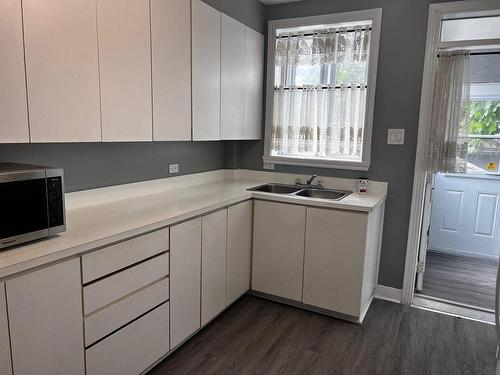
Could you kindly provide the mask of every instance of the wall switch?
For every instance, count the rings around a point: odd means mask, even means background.
[[[264,169],[270,170],[274,170],[274,164],[272,163],[264,163],[263,166]]]
[[[403,145],[404,143],[405,133],[405,129],[388,129],[387,142],[387,144],[392,145]]]
[[[180,172],[179,171],[179,165],[177,164],[169,164],[169,173],[171,174]]]

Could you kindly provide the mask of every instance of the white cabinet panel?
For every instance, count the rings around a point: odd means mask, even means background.
[[[225,309],[226,274],[226,238],[227,210],[225,209],[202,217],[202,241],[201,296],[201,325],[204,325]]]
[[[238,139],[243,139],[243,122],[245,70],[245,25],[222,13],[221,24],[221,139],[225,140]]]
[[[152,141],[151,51],[150,46],[150,17],[149,0],[97,0],[97,16],[99,48],[99,58],[101,93],[102,127],[102,135],[103,141]]]
[[[262,119],[264,68],[264,36],[261,34],[247,27],[245,33],[245,81],[244,124],[243,139],[260,139],[262,136],[262,129],[263,123]]]
[[[5,287],[4,283],[0,283],[0,374],[10,375],[12,374],[11,357],[9,336],[9,332],[7,314],[7,309],[5,293]]]
[[[94,1],[80,0],[23,0],[24,33],[26,60],[27,89],[28,95],[31,142],[89,142],[101,140],[97,38],[96,13],[96,5]]]
[[[38,270],[7,281],[6,285],[8,305],[14,374],[19,375],[29,375],[33,374],[50,375],[84,374],[83,324],[82,309],[80,262],[78,258],[67,261]]]
[[[200,0],[192,0],[192,102],[193,140],[197,141],[208,140],[220,140],[220,107],[221,101],[220,60],[220,33],[221,27],[220,23],[221,13]]]
[[[170,141],[191,140],[191,24],[190,19],[191,15],[190,0],[151,0],[151,24],[152,58],[153,108],[153,140],[158,141]]]
[[[23,38],[21,0],[2,0],[0,3],[0,49],[1,53],[0,76],[0,143],[29,142],[25,72],[24,64]]]
[[[170,236],[171,242],[171,246],[170,254],[171,258],[170,281],[171,331],[171,349],[175,347],[197,330],[200,326],[201,272],[201,219],[197,218],[171,227]]]
[[[250,289],[252,253],[253,213],[253,205],[252,201],[247,201],[234,206],[228,207],[227,234],[227,255],[226,278],[226,305],[229,305]]]
[[[165,303],[97,344],[86,350],[87,375],[136,375],[141,373],[167,353],[169,349],[169,304]],[[71,371],[66,374],[73,374]]]
[[[252,289],[296,301],[301,301],[302,297],[303,265],[306,208],[302,206],[256,200],[254,204],[254,227],[253,260]]]
[[[344,211],[308,208],[307,215],[304,266],[304,280],[303,303],[357,317],[360,316],[364,258],[368,215],[364,213]]]

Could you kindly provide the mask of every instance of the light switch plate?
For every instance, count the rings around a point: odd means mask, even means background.
[[[174,173],[178,173],[179,171],[179,165],[177,164],[169,164],[169,172],[170,174]]]
[[[392,145],[402,145],[404,144],[405,134],[405,129],[388,129],[387,142],[387,144]]]

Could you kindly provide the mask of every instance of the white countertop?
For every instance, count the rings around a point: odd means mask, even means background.
[[[361,195],[354,193],[339,201],[334,201],[247,191],[246,189],[263,183],[263,180],[220,180],[199,184],[199,178],[195,185],[185,186],[151,194],[128,197],[124,199],[82,207],[67,210],[67,231],[59,235],[0,251],[0,279],[5,277],[59,260],[84,253],[122,240],[164,227],[252,198],[270,200],[314,206],[370,212],[373,208],[384,201],[386,195],[384,191],[375,191],[367,195]]]

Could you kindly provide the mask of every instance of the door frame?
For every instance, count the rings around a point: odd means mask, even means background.
[[[429,5],[429,11],[423,75],[418,128],[418,135],[414,174],[411,208],[408,235],[404,279],[401,302],[405,304],[411,304],[413,297],[415,285],[418,255],[422,234],[422,223],[426,209],[425,200],[425,187],[426,181],[425,162],[430,123],[432,104],[432,94],[434,90],[434,80],[437,64],[436,56],[440,48],[447,47],[452,48],[454,43],[458,47],[467,48],[467,41],[440,43],[440,23],[444,16],[470,12],[487,12],[500,9],[500,5],[497,0],[466,0],[435,4]],[[476,45],[482,42],[474,41],[469,45]],[[491,45],[492,40],[487,40]],[[500,39],[496,40],[500,45]]]

